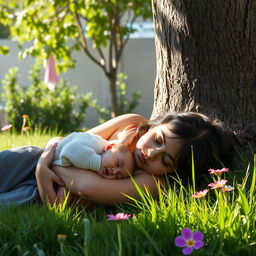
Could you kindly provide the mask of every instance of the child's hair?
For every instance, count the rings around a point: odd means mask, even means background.
[[[192,171],[192,151],[193,149],[195,173],[196,178],[200,178],[204,174],[206,174],[209,168],[216,168],[221,166],[230,164],[233,156],[234,151],[232,143],[232,135],[224,127],[223,123],[219,120],[210,118],[202,114],[193,112],[182,112],[180,113],[168,113],[161,118],[151,121],[147,124],[139,128],[146,131],[151,127],[157,126],[157,125],[169,123],[171,132],[177,135],[173,139],[177,138],[183,140],[183,145],[175,157],[175,170],[184,183],[191,179]]]

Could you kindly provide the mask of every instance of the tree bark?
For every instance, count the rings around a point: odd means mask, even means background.
[[[117,71],[115,70],[113,70],[108,77],[109,83],[110,94],[111,104],[111,117],[113,118],[119,115],[118,107],[118,102],[116,86],[117,76]]]
[[[256,123],[256,115],[255,111],[256,103],[256,0],[250,0],[239,1],[225,0],[153,0],[153,13],[156,35],[155,41],[156,47],[157,70],[154,95],[154,106],[151,118],[154,118],[168,111],[180,111],[187,110],[198,111],[221,119],[233,129],[243,129],[248,123]]]

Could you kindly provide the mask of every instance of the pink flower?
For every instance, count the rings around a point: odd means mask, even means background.
[[[229,186],[225,185],[227,186],[225,186],[222,188],[223,192],[229,192],[235,189],[233,188],[235,187]]]
[[[194,198],[200,198],[205,197],[209,190],[210,189],[205,189],[202,191],[197,192],[191,196]]]
[[[219,180],[213,183],[208,184],[209,188],[210,186],[212,190],[213,189],[223,188],[227,182],[227,180],[223,179],[221,180]]]
[[[1,129],[2,131],[6,131],[12,128],[12,125],[10,124],[6,124],[8,125],[4,125]]]
[[[115,221],[128,220],[132,215],[130,214],[118,213],[115,215],[111,214],[107,215],[108,219],[108,221]]]
[[[219,175],[225,172],[229,172],[229,169],[227,168],[223,168],[221,169],[215,169],[217,170],[213,169],[211,169],[207,170],[211,173],[209,174],[214,174],[218,176]]]
[[[194,233],[188,228],[184,228],[181,233],[183,235],[175,237],[175,245],[179,247],[186,247],[182,249],[182,253],[185,255],[190,255],[193,251],[195,249],[199,249],[203,247],[204,246],[203,237],[203,233],[202,233],[199,231],[195,231]]]

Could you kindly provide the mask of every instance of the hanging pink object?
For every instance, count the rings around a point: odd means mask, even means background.
[[[58,79],[56,70],[55,66],[55,62],[53,54],[51,54],[48,60],[48,61],[45,73],[44,80],[44,81],[47,85],[47,86],[50,90],[54,90],[55,87],[58,82]]]

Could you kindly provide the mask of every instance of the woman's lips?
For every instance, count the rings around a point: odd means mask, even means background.
[[[137,154],[138,158],[141,163],[146,164],[146,160],[144,155],[142,151],[139,149]]]

